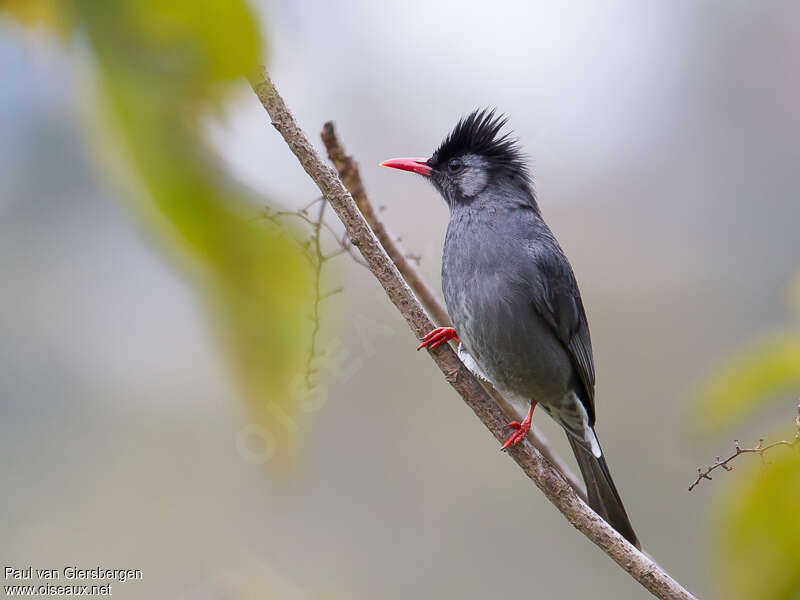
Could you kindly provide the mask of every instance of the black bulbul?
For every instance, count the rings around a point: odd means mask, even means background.
[[[509,424],[515,430],[502,449],[521,441],[529,432],[534,408],[538,404],[564,428],[586,484],[589,505],[633,545],[640,546],[608,469],[595,432],[594,386],[595,375],[589,329],[581,297],[570,263],[542,216],[533,191],[531,179],[516,140],[500,133],[507,120],[486,109],[477,110],[461,120],[430,158],[406,158],[387,160],[380,164],[421,174],[433,183],[449,207],[450,217],[444,244],[442,267],[442,283],[445,300],[454,328],[439,328],[427,334],[420,347],[435,347],[451,339],[459,341],[458,354],[467,367],[479,377],[490,382],[510,400],[531,406],[524,421]]]

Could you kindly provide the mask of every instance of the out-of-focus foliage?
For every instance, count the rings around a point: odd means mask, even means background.
[[[62,2],[58,0],[1,0],[0,5],[5,12],[12,14],[20,23],[29,26],[43,26],[64,38],[68,37],[75,25],[73,21],[74,10],[69,2]]]
[[[796,600],[800,599],[800,487],[800,455],[795,448],[777,447],[765,455],[765,464],[756,459],[748,461],[754,455],[742,455],[730,476],[735,478],[732,489],[717,501],[715,513],[715,560],[720,598],[735,600]],[[771,335],[749,345],[709,378],[700,396],[701,422],[710,430],[739,421],[749,414],[776,400],[785,401],[788,393],[794,398],[800,397],[800,332]],[[783,439],[791,440],[795,433],[791,428],[791,412],[786,419],[786,425],[766,440]],[[793,295],[800,313],[800,294]],[[800,277],[792,288],[800,291]]]
[[[204,119],[219,110],[233,87],[262,60],[262,41],[256,17],[244,0],[116,0],[102,3],[95,0],[11,0],[1,5],[25,24],[53,27],[65,40],[77,35],[89,46],[99,107],[90,130],[100,134],[102,162],[118,175],[121,161],[126,175],[118,178],[129,184],[133,205],[181,267],[188,267],[208,305],[217,329],[227,346],[262,425],[267,426],[275,441],[288,442],[287,420],[294,410],[291,377],[301,368],[307,327],[309,266],[296,246],[266,221],[256,218],[259,205],[266,203],[228,177],[203,137]]]
[[[735,356],[708,381],[702,395],[703,422],[714,428],[743,419],[746,415],[764,405],[768,401],[785,397],[781,395],[800,388],[800,334],[790,334],[783,333],[770,336],[749,345]]]
[[[800,329],[765,336],[749,344],[733,356],[710,377],[701,390],[699,406],[701,422],[706,426],[716,428],[730,425],[743,419],[750,413],[764,406],[765,402],[782,398],[789,392],[795,391],[800,396]],[[792,286],[792,297],[798,317],[800,315],[800,275]]]
[[[769,456],[769,463],[765,466],[757,460],[737,465],[737,482],[722,503],[715,543],[719,553],[717,557],[721,589],[720,599],[797,600],[800,596],[800,517],[800,452],[777,447]]]

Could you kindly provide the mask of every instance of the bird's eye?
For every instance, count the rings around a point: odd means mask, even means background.
[[[448,170],[451,172],[456,172],[460,171],[463,167],[463,162],[459,159],[455,158],[448,161]]]

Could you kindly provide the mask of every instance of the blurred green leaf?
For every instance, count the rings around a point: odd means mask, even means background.
[[[729,599],[800,600],[800,518],[800,452],[779,446],[765,454],[766,465],[757,460],[746,461],[747,454],[738,459],[734,480],[734,489],[719,500],[715,516],[715,558],[719,597]],[[795,399],[800,393],[800,332],[790,332],[768,335],[739,351],[706,381],[699,398],[699,411],[704,428],[717,428],[738,422],[771,401],[783,401],[789,392]],[[793,286],[793,299],[800,303],[800,277]]]
[[[5,12],[11,15],[22,24],[31,27],[42,26],[56,33],[63,39],[67,38],[72,32],[74,28],[74,18],[71,3],[58,0],[0,0],[0,8]]]
[[[756,461],[736,467],[743,470],[733,490],[721,500],[716,535],[718,580],[723,589],[717,597],[735,600],[800,600],[800,495],[800,454],[796,450],[779,448],[768,455],[769,464],[765,466]]]
[[[135,208],[181,267],[187,267],[206,301],[220,337],[226,344],[259,422],[266,426],[276,447],[287,449],[298,400],[292,392],[292,378],[303,364],[310,308],[310,266],[294,242],[256,214],[266,202],[231,179],[220,166],[220,160],[210,149],[203,134],[207,118],[219,110],[234,86],[261,61],[262,42],[257,18],[244,0],[115,0],[107,3],[93,0],[63,0],[58,9],[71,15],[92,52],[97,96],[102,107],[98,115],[104,155],[124,156]],[[36,0],[43,8],[50,4]]]
[[[782,394],[792,392],[794,396],[800,395],[800,334],[776,334],[755,342],[740,351],[706,381],[700,394],[699,403],[701,422],[707,427],[719,427],[732,424],[763,405],[766,401],[782,398]]]

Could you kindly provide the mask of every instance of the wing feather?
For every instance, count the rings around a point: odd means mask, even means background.
[[[595,420],[594,399],[595,373],[588,323],[579,290],[572,269],[562,252],[546,254],[538,259],[539,274],[542,278],[540,286],[536,286],[537,292],[533,300],[534,307],[549,325],[570,356],[585,391],[581,398],[589,416],[590,425],[593,425]]]

